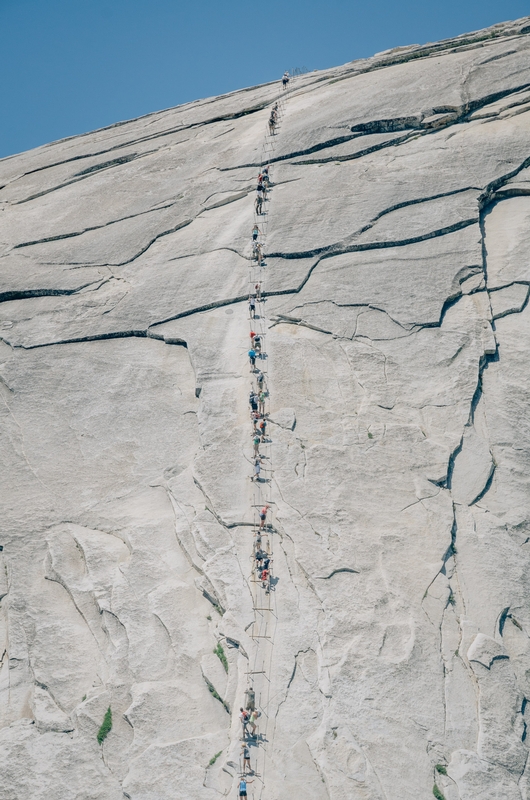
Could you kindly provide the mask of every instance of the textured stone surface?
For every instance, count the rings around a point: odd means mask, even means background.
[[[280,87],[275,83],[197,102],[52,144],[0,161],[0,390],[2,394],[2,464],[0,742],[0,800],[67,798],[158,800],[235,796],[240,746],[237,714],[254,657],[250,534],[257,494],[249,485],[248,329],[246,301],[256,166],[270,158],[273,183],[266,224],[267,354],[272,458],[263,469],[274,501],[275,620],[261,651],[270,680],[256,679],[263,719],[260,774],[250,786],[255,799],[293,795],[315,800],[381,800],[430,797],[435,782],[447,800],[528,800],[530,787],[526,733],[530,692],[530,454],[528,354],[530,350],[530,18],[437,44],[402,48],[323,72],[306,74],[293,83],[273,151],[263,150],[267,116]],[[101,747],[95,738],[110,705],[113,729]],[[228,661],[228,673],[212,651],[220,640]]]

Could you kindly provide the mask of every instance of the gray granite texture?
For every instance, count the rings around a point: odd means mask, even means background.
[[[318,800],[416,800],[433,796],[433,786],[445,800],[529,800],[530,596],[530,308],[530,17],[439,43],[407,47],[297,78],[283,96],[278,82],[202,100],[0,160],[0,359],[2,486],[0,574],[0,800],[205,800],[236,795],[241,732],[237,716],[252,660],[251,528],[256,491],[249,480],[247,298],[256,174],[264,158],[270,162],[273,185],[267,205],[264,277],[271,451],[266,484],[274,503],[274,621],[260,652],[267,654],[266,679],[256,679],[263,716],[251,797],[272,800],[287,796]],[[271,106],[282,95],[282,118],[273,146],[263,144]],[[101,746],[95,737],[110,706],[114,727]],[[221,642],[229,671],[212,650]]]

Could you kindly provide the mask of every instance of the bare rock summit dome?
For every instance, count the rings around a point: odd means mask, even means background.
[[[360,61],[194,102],[0,160],[0,390],[2,394],[2,513],[0,539],[0,800],[214,800],[246,792],[254,800],[300,797],[306,800],[527,800],[530,796],[529,725],[530,667],[530,17],[442,42],[394,49]]]

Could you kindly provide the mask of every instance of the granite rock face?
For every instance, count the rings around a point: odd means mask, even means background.
[[[530,24],[530,18],[436,44],[403,48],[297,79],[285,95],[279,133],[265,145],[266,119],[282,87],[275,83],[189,104],[0,160],[0,390],[2,394],[2,522],[0,563],[0,800],[160,800],[236,796],[241,733],[237,715],[250,672],[256,672],[261,738],[252,751],[254,797],[304,796],[310,800],[412,800],[432,796],[434,784],[447,800],[529,800],[528,699],[530,695],[530,379]],[[247,298],[256,175],[261,162],[270,161],[273,185],[267,205],[264,279],[271,453],[261,491],[251,484]],[[265,490],[273,502],[274,606],[256,650],[251,526]],[[109,706],[114,726],[102,745],[96,737]],[[213,651],[220,642],[227,668]]]

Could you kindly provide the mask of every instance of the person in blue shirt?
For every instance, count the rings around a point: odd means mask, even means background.
[[[239,786],[239,797],[247,797],[247,783],[254,783],[251,780],[247,781],[243,777],[240,781]]]

